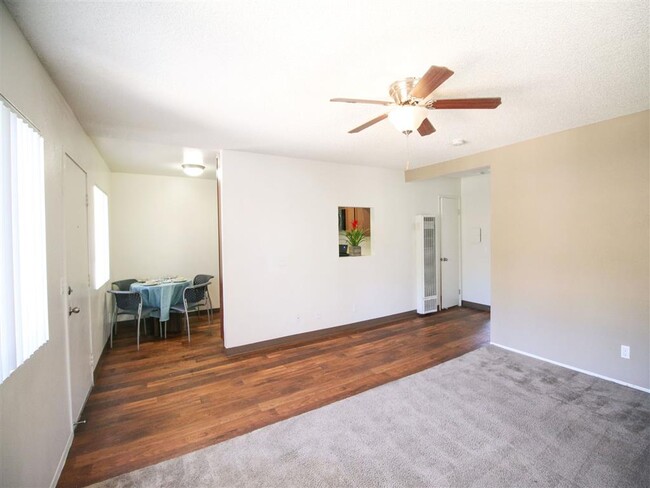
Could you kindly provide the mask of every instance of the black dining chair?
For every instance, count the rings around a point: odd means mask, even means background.
[[[133,316],[136,321],[137,333],[137,350],[139,350],[140,334],[140,323],[142,318],[146,319],[154,312],[160,309],[152,307],[143,307],[142,298],[141,294],[136,291],[130,291],[110,290],[106,292],[113,295],[115,299],[113,317],[111,322],[110,343],[110,347],[113,348],[113,334],[117,332],[117,318],[121,315]]]
[[[111,286],[112,290],[119,291],[129,291],[132,284],[139,281],[135,279],[125,279],[112,282]],[[147,317],[143,317],[145,322],[144,324],[146,332],[147,322]],[[151,326],[153,328],[155,324]]]
[[[213,313],[213,309],[210,295],[209,290],[210,280],[215,276],[206,274],[197,274],[194,278],[193,285],[207,284],[208,286],[203,303],[208,314],[209,323],[212,323]]]
[[[112,290],[117,291],[130,291],[130,285],[138,281],[135,279],[124,279],[122,280],[117,280],[119,281],[112,282],[111,286]]]
[[[188,343],[191,341],[190,332],[190,327],[189,312],[198,311],[199,307],[204,303],[207,292],[208,283],[204,283],[197,285],[189,286],[183,290],[183,300],[170,308],[170,313],[180,313],[185,314],[188,339]],[[165,338],[166,336],[166,325],[165,327]]]

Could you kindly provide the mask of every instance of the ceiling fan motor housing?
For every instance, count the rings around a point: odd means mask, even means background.
[[[410,95],[412,90],[419,80],[419,78],[411,77],[396,81],[391,84],[389,90],[389,94],[398,105],[412,104],[416,104],[417,100],[413,99]]]

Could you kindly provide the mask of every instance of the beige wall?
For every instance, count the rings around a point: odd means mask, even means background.
[[[634,114],[562,132],[438,165],[409,172],[407,180],[414,181],[479,167],[491,166],[492,199],[492,342],[644,388],[650,388],[650,318],[649,314],[650,278],[650,198],[649,111]],[[621,344],[631,345],[631,360],[619,358]]]
[[[94,145],[86,135],[69,107],[17,27],[4,5],[0,1],[0,92],[39,128],[45,140],[45,181],[49,323],[49,341],[10,376],[0,387],[0,486],[48,486],[54,482],[72,438],[72,427],[66,359],[66,298],[61,292],[60,282],[65,278],[65,256],[63,223],[62,166],[65,153],[69,154],[88,174],[88,189],[97,184],[110,195],[109,171]],[[107,331],[103,322],[104,289],[91,290],[92,345],[94,357],[98,358],[105,342]],[[92,197],[89,212],[89,224],[92,228]],[[91,239],[89,248],[92,256],[93,244]]]
[[[197,274],[210,274],[215,276],[209,292],[215,307],[219,307],[218,279],[217,194],[217,181],[213,180],[184,177],[175,177],[118,173],[112,173],[111,178],[112,198],[110,202],[111,281],[130,278],[153,278],[165,276],[181,276],[192,278]]]

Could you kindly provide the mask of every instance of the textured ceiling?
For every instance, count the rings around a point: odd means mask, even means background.
[[[501,96],[504,103],[495,110],[445,110],[431,112],[430,118],[438,132],[424,138],[410,137],[411,167],[423,166],[649,108],[649,1],[593,2],[561,1],[472,2],[394,1],[286,1],[264,2],[230,1],[194,2],[49,2],[24,0],[6,2],[17,22],[112,169],[119,171],[177,175],[183,146],[207,150],[230,149],[337,162],[403,168],[407,155],[405,138],[386,121],[355,135],[346,131],[382,113],[382,106],[329,103],[330,97],[388,98],[388,85],[396,79],[422,75],[432,64],[449,67],[456,73],[435,92],[437,98]],[[469,141],[464,146],[451,146],[454,137]]]

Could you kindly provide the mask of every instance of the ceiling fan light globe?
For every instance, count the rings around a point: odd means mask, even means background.
[[[428,114],[427,109],[417,106],[405,105],[394,108],[389,114],[388,117],[391,122],[399,132],[412,132],[418,129]]]

